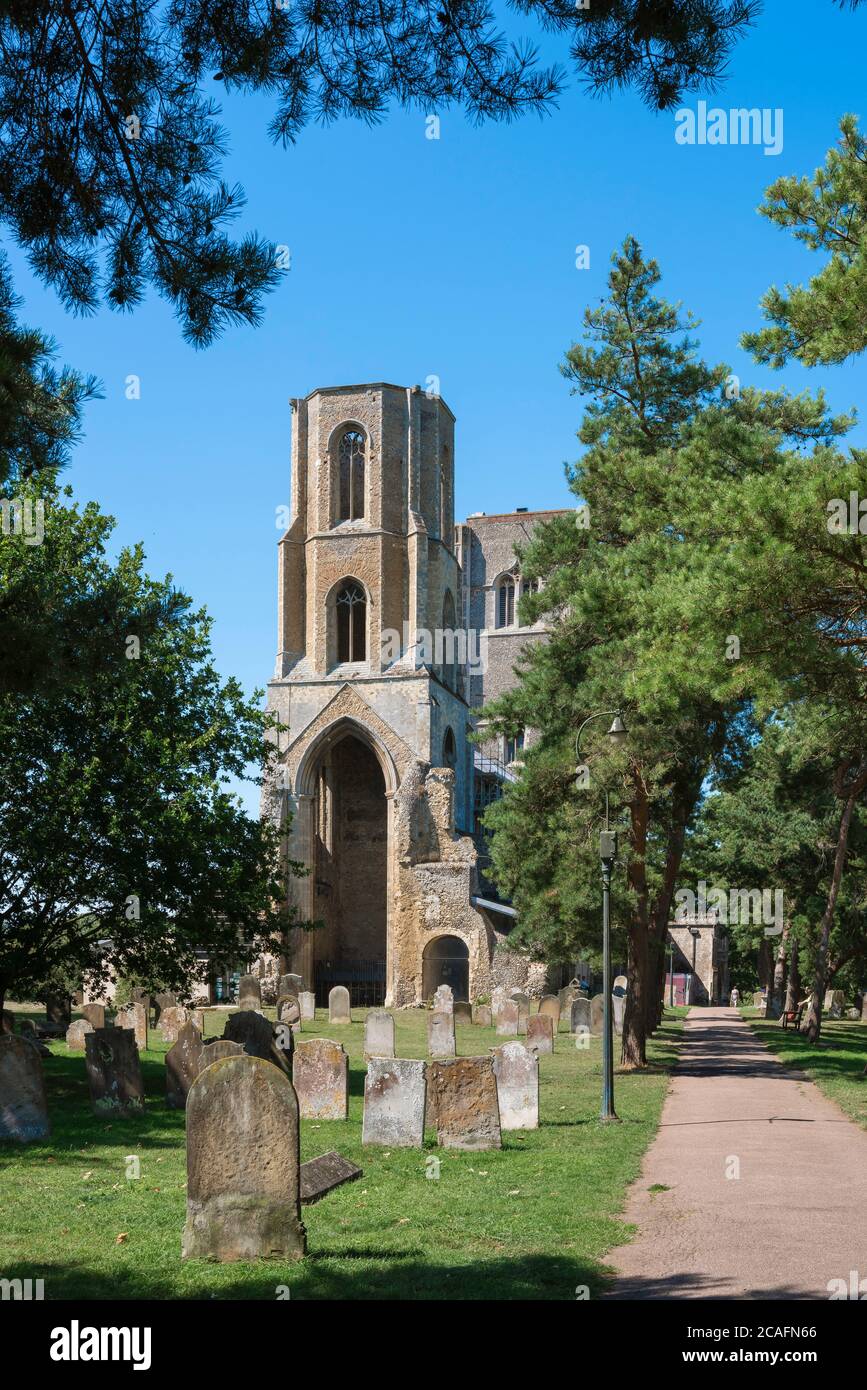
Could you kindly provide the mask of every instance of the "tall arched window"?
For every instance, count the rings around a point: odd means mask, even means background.
[[[347,581],[339,588],[335,601],[337,628],[337,663],[360,662],[366,660],[366,598],[363,588],[355,581]]]
[[[365,461],[365,442],[363,434],[357,429],[346,430],[341,439],[338,453],[339,495],[338,520],[353,520],[364,517]]]
[[[497,590],[497,601],[496,624],[498,628],[510,627],[514,625],[515,595],[515,586],[513,578],[507,575],[500,579]]]
[[[452,728],[448,727],[445,734],[443,744],[443,766],[451,768],[455,768],[457,761],[457,754],[455,737]]]
[[[457,648],[456,613],[454,600],[451,591],[446,591],[443,603],[442,636],[442,677],[445,684],[451,689],[455,690],[457,685]]]

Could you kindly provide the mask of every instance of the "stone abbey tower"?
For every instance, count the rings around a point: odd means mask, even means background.
[[[479,587],[474,601],[456,553],[454,517],[454,417],[442,399],[413,388],[379,383],[319,389],[293,403],[291,523],[279,544],[278,656],[267,703],[279,719],[280,778],[263,795],[263,812],[290,824],[284,839],[288,856],[310,869],[290,886],[300,920],[322,923],[314,931],[290,931],[285,961],[324,1002],[332,984],[347,983],[357,1004],[418,1004],[445,980],[461,999],[488,993],[496,983],[526,984],[529,963],[507,951],[493,954],[509,919],[480,894],[477,848],[472,837],[477,801],[467,654],[452,643],[455,630],[473,627],[473,611],[486,587],[492,613],[495,588],[484,580],[481,552],[474,565]],[[472,547],[467,524],[456,533],[462,559]]]

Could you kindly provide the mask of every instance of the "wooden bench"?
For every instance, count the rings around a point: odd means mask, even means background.
[[[784,1011],[782,1013],[780,1022],[783,1029],[787,1029],[790,1024],[794,1024],[795,1030],[799,1032],[805,1007],[802,1003],[796,1010]]]

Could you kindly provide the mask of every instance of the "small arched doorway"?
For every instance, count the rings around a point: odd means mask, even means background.
[[[444,983],[451,987],[454,1000],[469,1001],[469,954],[467,945],[457,936],[441,936],[428,943],[423,952],[423,998],[432,998],[437,988]]]

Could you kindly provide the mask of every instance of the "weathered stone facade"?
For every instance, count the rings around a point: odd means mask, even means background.
[[[490,993],[503,965],[510,983],[526,988],[545,974],[514,953],[496,951],[509,917],[481,906],[477,848],[473,839],[477,770],[469,735],[475,726],[471,709],[509,681],[520,645],[541,630],[497,629],[498,578],[514,565],[514,537],[526,537],[539,514],[508,518],[474,519],[454,531],[454,418],[443,400],[420,390],[380,384],[321,389],[293,402],[292,514],[279,546],[278,655],[267,704],[278,717],[279,777],[263,791],[263,812],[287,827],[285,852],[311,869],[290,888],[300,919],[322,923],[314,932],[291,931],[284,966],[300,974],[322,1007],[333,984],[346,983],[356,1004],[419,1005],[442,981],[452,985],[456,999]],[[460,634],[483,632],[497,628],[494,686],[468,666]]]

